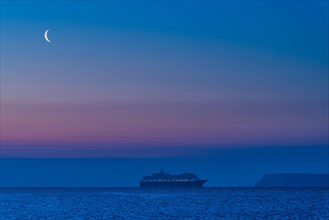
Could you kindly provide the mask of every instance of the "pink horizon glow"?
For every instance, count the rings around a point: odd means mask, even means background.
[[[35,104],[19,108],[19,105],[5,104],[2,111],[1,134],[1,140],[5,142],[29,143],[84,142],[82,141],[93,142],[146,143],[178,143],[191,144],[195,143],[214,144],[221,144],[230,143],[239,144],[278,143],[282,144],[289,143],[303,144],[308,138],[310,141],[325,140],[327,133],[326,122],[322,119],[327,117],[324,110],[319,112],[319,108],[308,107],[302,103],[265,103],[259,102],[252,105],[238,104],[217,105],[210,103],[177,103],[173,105],[160,104],[154,105],[133,104],[129,105],[92,105],[88,104],[78,105],[57,104],[53,105],[42,105]],[[303,107],[303,111],[299,110]]]

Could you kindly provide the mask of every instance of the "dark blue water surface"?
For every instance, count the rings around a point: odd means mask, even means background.
[[[1,188],[1,204],[0,215],[1,219],[329,219],[329,188],[214,188],[192,189],[151,189],[129,188]]]

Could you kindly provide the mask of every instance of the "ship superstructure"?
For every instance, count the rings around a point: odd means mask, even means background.
[[[173,175],[169,173],[164,172],[164,170],[162,170],[158,173],[156,173],[151,175],[143,176],[141,180],[140,181],[140,187],[202,187],[203,185],[207,180],[202,180],[192,173],[184,173],[176,175]]]

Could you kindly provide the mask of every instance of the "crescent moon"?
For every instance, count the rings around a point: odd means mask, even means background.
[[[49,29],[47,29],[44,34],[44,37],[47,42],[51,43],[51,42],[48,37],[48,33]]]

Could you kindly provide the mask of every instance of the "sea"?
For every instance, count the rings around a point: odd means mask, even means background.
[[[86,219],[329,219],[329,188],[264,188],[248,187],[242,188],[238,187],[228,188],[207,187],[198,189],[146,189],[130,188],[0,188],[0,219]]]

